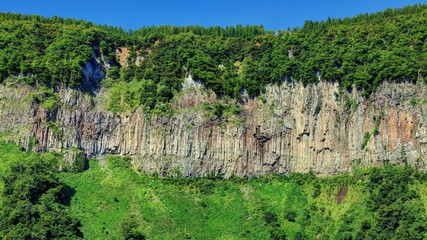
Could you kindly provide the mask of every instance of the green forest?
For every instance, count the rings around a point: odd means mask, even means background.
[[[0,13],[0,83],[27,84],[36,87],[56,90],[60,87],[82,88],[82,67],[95,56],[109,65],[102,68],[104,79],[95,86],[106,87],[111,92],[110,111],[117,112],[142,105],[148,110],[167,102],[180,91],[184,78],[189,75],[212,90],[220,97],[226,96],[239,99],[244,91],[252,97],[262,93],[266,84],[277,84],[287,81],[297,81],[308,84],[324,81],[338,82],[343,90],[360,89],[367,99],[383,81],[425,81],[427,73],[427,5],[415,5],[343,19],[329,19],[320,22],[306,21],[303,27],[283,30],[267,30],[262,26],[207,27],[195,26],[152,26],[130,31],[115,27],[95,24],[81,20],[65,19],[58,17],[46,18],[35,15],[25,15],[10,13]]]
[[[154,174],[150,176],[133,170],[127,158],[109,156],[102,160],[92,159],[88,170],[80,173],[59,172],[57,164],[61,162],[61,155],[56,153],[45,153],[23,152],[20,146],[2,142],[0,146],[0,238],[7,239],[216,239],[425,239],[427,231],[427,174],[408,167],[396,167],[386,163],[381,167],[358,169],[353,174],[323,178],[317,178],[310,174],[273,175],[260,177],[223,179],[214,175],[203,178],[181,179],[178,173],[173,177],[160,178]]]

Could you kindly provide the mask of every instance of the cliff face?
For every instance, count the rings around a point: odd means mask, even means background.
[[[37,151],[64,151],[65,161],[72,165],[76,155],[83,154],[89,159],[94,157],[101,158],[108,154],[130,155],[135,169],[149,173],[157,172],[161,175],[175,174],[179,172],[184,176],[201,176],[212,174],[247,176],[274,173],[307,172],[311,171],[322,176],[349,172],[358,167],[382,165],[386,160],[398,164],[408,163],[426,171],[427,153],[427,88],[425,84],[399,83],[383,83],[369,101],[365,99],[356,91],[339,94],[338,84],[323,82],[305,87],[297,83],[285,83],[279,86],[268,86],[265,94],[256,99],[243,98],[238,105],[245,110],[241,115],[222,118],[209,116],[200,106],[204,103],[214,103],[215,95],[206,93],[201,85],[187,79],[182,94],[174,99],[172,106],[178,112],[172,116],[152,116],[144,114],[142,110],[116,116],[104,109],[108,96],[102,89],[93,97],[76,90],[64,89],[58,92],[59,104],[48,111],[35,101],[27,100],[30,91],[26,88],[0,86],[0,130],[3,139],[14,141]]]

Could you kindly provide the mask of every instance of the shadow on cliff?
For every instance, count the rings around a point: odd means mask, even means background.
[[[93,55],[91,59],[86,63],[82,70],[83,70],[83,74],[84,76],[82,80],[82,84],[79,89],[81,91],[90,93],[94,97],[97,91],[100,87],[100,83],[104,76],[103,76],[100,64],[98,63],[96,59],[97,56],[94,52]]]

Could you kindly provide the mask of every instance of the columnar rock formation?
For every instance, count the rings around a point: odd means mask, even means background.
[[[321,82],[315,85],[304,86],[298,83],[284,83],[279,86],[267,86],[266,93],[255,99],[244,97],[237,104],[245,110],[239,116],[215,117],[200,108],[203,103],[214,103],[216,96],[207,93],[200,84],[196,84],[187,79],[183,93],[174,99],[172,106],[177,112],[171,116],[159,116],[147,115],[140,109],[133,113],[124,113],[117,117],[104,109],[108,98],[107,93],[101,90],[94,97],[75,90],[63,89],[58,92],[60,103],[54,109],[46,110],[39,104],[28,97],[31,92],[28,87],[10,87],[0,86],[0,130],[2,138],[20,143],[37,151],[63,151],[66,156],[65,160],[72,164],[76,154],[74,150],[81,150],[87,158],[103,158],[106,154],[130,155],[135,169],[149,173],[157,172],[162,175],[180,172],[184,176],[203,176],[209,174],[223,174],[227,176],[248,176],[274,173],[285,174],[293,172],[312,172],[322,176],[350,172],[357,167],[382,165],[386,162],[397,164],[410,164],[425,171],[427,159],[427,88],[425,84],[401,83],[383,83],[369,99],[365,99],[356,89],[350,92],[340,92],[337,83]]]

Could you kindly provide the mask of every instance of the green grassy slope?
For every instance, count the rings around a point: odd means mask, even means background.
[[[389,165],[379,168],[361,169],[352,174],[319,179],[311,175],[293,174],[289,176],[267,176],[249,179],[235,178],[225,180],[215,176],[195,179],[161,178],[138,173],[131,169],[128,159],[110,156],[101,161],[91,160],[89,169],[81,173],[58,172],[54,167],[62,156],[55,154],[24,153],[17,145],[0,143],[0,239],[47,239],[52,238],[73,239],[81,237],[88,239],[422,239],[426,237],[427,175],[409,168],[395,167]]]
[[[72,199],[70,213],[74,217],[82,221],[82,231],[88,239],[114,239],[122,237],[129,231],[138,233],[150,239],[282,239],[361,239],[368,237],[379,239],[403,237],[410,239],[423,239],[425,228],[425,211],[420,194],[425,187],[424,175],[415,173],[409,169],[389,167],[360,170],[356,175],[318,179],[308,175],[295,174],[289,177],[281,176],[269,176],[249,180],[245,179],[163,179],[153,176],[139,175],[127,167],[112,167],[108,163],[102,168],[97,161],[93,161],[89,170],[78,174],[61,173],[61,178],[64,182],[74,188],[76,192]],[[338,203],[340,192],[343,198],[342,203]],[[126,227],[133,222],[132,231]]]

